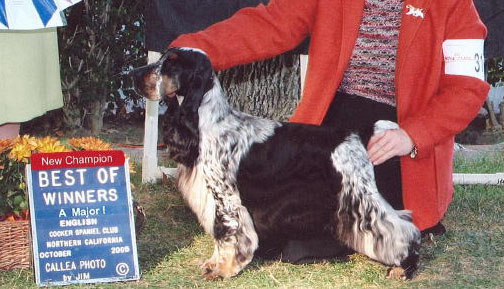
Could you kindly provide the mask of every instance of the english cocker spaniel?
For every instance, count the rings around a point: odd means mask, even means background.
[[[214,237],[215,251],[203,265],[205,277],[209,279],[230,277],[239,273],[252,259],[256,250],[263,252],[280,247],[290,240],[308,240],[317,236],[328,235],[352,249],[386,265],[402,267],[407,274],[416,269],[419,257],[420,233],[411,220],[410,211],[395,211],[381,196],[375,184],[373,167],[368,159],[365,146],[372,134],[382,130],[398,128],[395,123],[380,120],[372,127],[359,131],[348,131],[310,125],[274,121],[256,117],[234,110],[228,103],[218,80],[205,53],[199,50],[187,48],[172,48],[167,51],[158,62],[136,70],[136,88],[149,99],[165,99],[168,105],[164,118],[163,135],[171,158],[179,163],[177,185],[206,232]]]

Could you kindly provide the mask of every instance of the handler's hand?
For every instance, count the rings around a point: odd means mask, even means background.
[[[371,137],[367,147],[368,152],[368,156],[373,165],[379,165],[383,163],[393,157],[398,156],[402,156],[410,154],[414,146],[413,142],[409,136],[404,130],[399,128],[400,129],[389,130],[376,134]]]

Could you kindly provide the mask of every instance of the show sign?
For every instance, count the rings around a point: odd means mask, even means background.
[[[44,153],[32,155],[30,164],[26,170],[30,206],[33,250],[36,282],[39,286],[138,280],[139,272],[128,164],[122,151],[79,151],[64,153]]]

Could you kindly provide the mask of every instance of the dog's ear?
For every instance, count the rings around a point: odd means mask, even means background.
[[[197,56],[197,64],[192,70],[187,72],[187,77],[185,85],[184,100],[180,108],[187,113],[191,113],[192,114],[197,113],[199,106],[200,106],[204,96],[213,86],[214,76],[212,68],[210,62],[206,56],[206,55],[196,52]]]
[[[165,115],[172,117],[176,115],[176,113],[179,109],[180,106],[178,101],[177,98],[178,97],[171,97],[166,99],[167,111],[166,109]]]
[[[127,74],[133,77],[135,89],[139,94],[149,99],[154,100],[160,100],[162,97],[159,90],[161,79],[160,73],[162,62],[158,60],[158,62],[134,69]]]

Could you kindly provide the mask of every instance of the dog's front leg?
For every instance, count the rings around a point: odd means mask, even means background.
[[[205,262],[203,266],[204,270],[204,278],[209,279],[228,278],[237,275],[252,259],[254,253],[258,246],[258,237],[255,231],[251,217],[246,208],[242,206],[238,192],[234,191],[219,191],[214,189],[209,186],[215,198],[216,204],[216,210],[214,228],[213,232],[215,248],[212,257]]]

